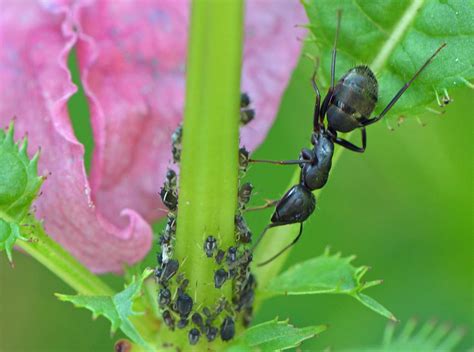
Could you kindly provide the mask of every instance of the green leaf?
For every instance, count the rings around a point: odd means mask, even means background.
[[[297,347],[305,340],[309,339],[319,334],[327,329],[326,325],[311,326],[303,328],[296,328],[288,323],[287,321],[279,321],[276,319],[252,327],[247,330],[236,340],[236,344],[228,349],[229,352],[256,350],[261,351],[277,351]]]
[[[377,346],[364,348],[351,349],[345,351],[356,351],[360,352],[369,351],[393,352],[400,351],[410,351],[414,352],[431,351],[441,351],[446,352],[453,351],[455,347],[459,344],[464,334],[464,329],[458,328],[452,330],[450,326],[446,325],[437,325],[436,322],[426,322],[415,334],[416,324],[415,320],[410,320],[398,336],[394,338],[395,324],[389,324],[385,330],[383,342],[381,346]]]
[[[379,77],[379,101],[376,110],[380,112],[403,85],[440,45],[445,42],[447,46],[417,79],[390,112],[394,115],[408,114],[410,116],[416,115],[423,111],[427,105],[436,102],[436,91],[443,95],[444,89],[467,86],[473,89],[474,69],[474,25],[474,7],[472,1],[456,0],[433,1],[419,0],[348,1],[340,0],[325,2],[314,0],[302,0],[310,22],[309,26],[321,55],[319,78],[322,86],[327,88],[330,75],[331,52],[335,34],[337,9],[343,9],[337,52],[336,81],[350,68],[359,64],[368,64]]]
[[[133,300],[141,293],[142,283],[154,270],[146,269],[138,280],[134,279],[124,290],[112,296],[97,296],[75,295],[71,295],[55,294],[62,301],[68,301],[72,303],[77,307],[89,309],[93,314],[94,319],[101,315],[108,319],[111,323],[111,331],[114,332],[120,329],[134,342],[143,346],[148,346],[147,344],[130,320],[130,317],[139,314],[132,310]]]
[[[330,255],[328,248],[323,255],[295,265],[272,280],[264,290],[268,293],[279,295],[329,294],[346,294],[353,297],[372,310],[392,320],[397,321],[394,315],[371,297],[361,293],[364,289],[381,284],[381,280],[366,282],[361,280],[369,268],[367,266],[355,267],[350,263],[356,258],[353,256],[343,258],[338,254]]]
[[[29,212],[31,204],[36,197],[44,178],[37,175],[38,152],[30,160],[27,154],[27,142],[26,138],[20,143],[15,143],[14,138],[14,127],[12,122],[7,131],[0,129],[0,250],[5,250],[10,262],[12,261],[12,249],[17,239],[27,240],[20,235],[19,227],[21,222]]]

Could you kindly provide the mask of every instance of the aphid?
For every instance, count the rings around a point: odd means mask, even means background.
[[[183,127],[180,123],[173,133],[171,137],[172,143],[172,154],[174,163],[179,163],[180,161],[181,154],[182,148],[182,143]]]
[[[193,301],[192,299],[189,295],[185,293],[180,290],[178,290],[178,296],[176,302],[176,310],[181,317],[187,317],[191,311],[193,306]]]
[[[159,306],[163,308],[164,307],[168,305],[171,301],[171,294],[170,290],[166,288],[161,288],[158,296],[158,300]]]
[[[365,152],[367,139],[365,127],[370,125],[382,119],[419,75],[431,62],[434,58],[447,44],[442,44],[428,59],[406,84],[399,90],[378,116],[370,117],[375,107],[378,97],[378,84],[374,74],[368,66],[358,66],[351,69],[335,84],[336,50],[341,14],[339,10],[335,39],[332,54],[330,87],[322,103],[320,93],[315,78],[317,69],[313,72],[312,81],[313,88],[316,94],[316,100],[313,118],[313,132],[311,138],[313,149],[303,149],[298,160],[273,161],[267,160],[247,160],[251,162],[265,162],[283,165],[299,165],[301,169],[300,183],[294,186],[280,199],[272,216],[270,224],[266,226],[261,235],[254,245],[253,250],[257,246],[268,230],[273,227],[299,223],[300,227],[298,234],[292,242],[270,258],[258,265],[264,265],[272,261],[298,241],[303,231],[303,222],[314,212],[316,201],[312,191],[323,187],[328,180],[335,144],[356,152]],[[348,141],[338,137],[338,132],[349,132],[357,129],[361,130],[362,147],[357,146]]]
[[[197,343],[199,340],[200,336],[200,332],[198,329],[194,328],[193,328],[189,331],[188,335],[188,339],[190,344],[193,345],[197,344]]]
[[[242,318],[243,324],[244,327],[248,327],[250,324],[252,320],[253,314],[253,307],[251,306],[245,308],[243,314]]]
[[[169,310],[165,310],[162,315],[163,320],[168,327],[172,330],[174,330],[175,326],[175,321],[171,314]]]
[[[237,259],[237,248],[233,246],[229,247],[227,252],[226,261],[229,266],[232,266],[235,262]]]
[[[238,196],[239,204],[239,208],[243,210],[248,203],[250,199],[253,189],[253,185],[249,182],[242,184],[239,189]]]
[[[160,191],[160,196],[164,205],[171,211],[176,211],[178,203],[177,182],[177,177],[175,171],[171,169],[168,169],[165,180],[164,184]]]
[[[157,252],[157,263],[160,265],[162,265],[163,261],[163,257],[162,252]]]
[[[222,262],[225,255],[225,252],[223,250],[219,249],[217,252],[216,257],[215,255],[215,260],[218,265],[220,265]]]
[[[249,154],[248,150],[244,147],[241,147],[239,150],[239,168],[241,172],[245,173],[247,170],[249,162]]]
[[[235,229],[237,237],[237,238],[240,242],[245,244],[250,243],[252,238],[252,234],[243,217],[239,214],[238,213],[235,217],[235,225],[236,225]]]
[[[208,341],[209,342],[213,341],[216,337],[217,335],[219,330],[215,327],[210,325],[206,325],[205,330],[205,334]]]
[[[222,340],[224,341],[228,341],[234,337],[235,331],[235,326],[233,318],[229,316],[226,316],[226,317],[223,321],[220,327],[220,335]]]
[[[215,271],[214,278],[215,288],[219,288],[222,287],[222,286],[228,278],[229,274],[223,269],[222,268]]]
[[[192,315],[191,319],[193,323],[197,326],[203,331],[204,331],[204,323],[201,315],[197,312],[196,312]]]
[[[203,247],[207,257],[210,258],[213,256],[214,252],[217,247],[217,241],[215,237],[213,236],[208,236],[204,243]]]
[[[165,264],[161,274],[159,278],[159,282],[164,284],[165,283],[166,283],[175,275],[179,268],[179,263],[176,259],[171,259]]]
[[[212,314],[209,308],[208,307],[204,307],[202,310],[203,314],[209,319],[210,318],[212,318]]]
[[[249,108],[251,101],[247,93],[243,93],[241,94],[240,107],[240,121],[242,125],[246,125],[247,124],[253,120],[255,116],[255,110],[251,108]]]
[[[180,329],[181,329],[185,328],[188,324],[189,321],[185,317],[181,317],[177,324],[177,328]]]
[[[160,281],[161,275],[162,277],[163,269],[160,267],[156,267],[154,271],[154,275],[157,280]]]

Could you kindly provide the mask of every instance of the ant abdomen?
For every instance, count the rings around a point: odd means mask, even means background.
[[[314,211],[316,203],[316,199],[310,190],[302,185],[299,184],[292,187],[282,198],[277,205],[274,213],[272,216],[271,220],[273,224],[286,224],[302,222],[306,220]]]
[[[364,118],[368,119],[374,110],[378,97],[378,84],[374,74],[368,66],[358,66],[351,69],[339,80],[334,89],[333,95],[328,107],[327,112],[328,125],[330,129],[340,132],[349,132],[361,126],[360,120]]]

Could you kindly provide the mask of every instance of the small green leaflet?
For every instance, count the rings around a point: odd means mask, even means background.
[[[362,278],[369,268],[367,266],[355,267],[350,263],[356,258],[353,256],[343,258],[338,254],[330,255],[328,248],[323,255],[295,265],[272,280],[264,290],[271,294],[282,295],[327,294],[345,294],[350,295],[369,308],[378,313],[396,322],[397,320],[394,315],[371,297],[361,293],[364,289],[381,284],[380,280],[365,282],[361,282]]]
[[[464,334],[464,330],[460,328],[453,329],[448,325],[437,325],[435,321],[426,323],[415,333],[416,325],[415,320],[410,320],[405,326],[398,336],[394,338],[395,324],[389,324],[385,331],[382,345],[378,346],[345,350],[347,352],[355,351],[362,352],[376,351],[385,352],[410,351],[437,351],[448,352],[453,351],[462,339]]]
[[[403,85],[436,49],[444,42],[448,44],[407,91],[388,114],[415,116],[423,112],[427,105],[435,103],[437,93],[443,97],[444,90],[459,87],[467,87],[474,88],[474,25],[474,7],[472,1],[456,0],[431,1],[427,0],[377,0],[371,1],[355,0],[351,1],[337,0],[326,2],[315,0],[302,0],[310,22],[308,26],[319,49],[321,61],[318,80],[322,88],[327,89],[330,75],[331,52],[334,41],[337,10],[342,9],[342,20],[337,50],[336,81],[350,68],[362,64],[369,65],[375,72],[379,80],[379,103],[375,110],[380,112]]]
[[[92,311],[94,320],[101,315],[107,318],[111,323],[111,331],[114,332],[120,328],[126,336],[136,343],[146,347],[148,346],[140,334],[131,322],[129,318],[134,315],[140,314],[132,311],[133,300],[141,293],[142,283],[154,270],[146,269],[138,280],[134,279],[124,290],[112,296],[97,296],[71,295],[55,294],[62,301],[67,301],[73,303],[76,307],[80,307],[88,309]]]
[[[279,351],[297,347],[305,340],[309,339],[319,334],[327,329],[326,325],[311,326],[303,328],[296,328],[288,323],[288,321],[279,321],[276,319],[252,327],[247,330],[237,339],[235,344],[226,350],[229,352],[249,351]]]
[[[22,221],[29,212],[32,202],[36,197],[44,179],[43,177],[38,176],[37,167],[39,153],[36,153],[30,161],[27,152],[27,140],[25,139],[20,143],[15,143],[14,138],[14,127],[12,122],[7,131],[0,129],[0,251],[5,251],[10,262],[12,261],[12,249],[17,239],[27,240],[20,235],[20,225]]]

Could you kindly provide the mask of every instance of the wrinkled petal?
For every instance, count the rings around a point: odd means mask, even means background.
[[[93,1],[80,12],[80,40],[78,46],[79,63],[86,94],[91,105],[92,123],[96,140],[91,181],[94,199],[110,220],[121,225],[115,214],[124,207],[136,210],[151,222],[163,214],[164,207],[157,196],[170,158],[171,133],[182,119],[185,87],[184,67],[187,43],[188,3],[183,0],[161,0],[149,1],[141,0],[138,7],[136,1]],[[279,107],[279,103],[300,54],[302,43],[298,40],[295,25],[305,23],[304,10],[298,0],[247,0],[243,76],[242,87],[251,97],[258,117],[242,130],[242,144],[252,150],[261,143],[272,124]]]
[[[16,116],[17,137],[29,133],[30,151],[34,151],[41,145],[42,151],[39,168],[40,174],[49,175],[42,188],[43,194],[36,202],[37,216],[43,219],[46,231],[83,263],[95,272],[120,271],[125,263],[131,264],[142,258],[151,247],[151,227],[134,211],[121,206],[115,215],[121,217],[123,226],[119,227],[107,221],[91,200],[90,189],[83,163],[84,148],[76,139],[68,116],[66,102],[77,89],[72,83],[66,64],[67,56],[77,39],[74,26],[74,10],[68,1],[44,1],[40,3],[22,0],[1,0],[0,17],[0,124],[6,126],[12,117]]]
[[[246,4],[244,55],[242,73],[242,90],[248,93],[252,100],[256,113],[255,119],[241,130],[241,143],[249,150],[253,150],[262,143],[273,123],[279,109],[281,99],[300,56],[302,45],[302,40],[298,39],[298,35],[303,37],[304,33],[295,26],[305,24],[307,20],[304,9],[299,0],[248,0]]]

